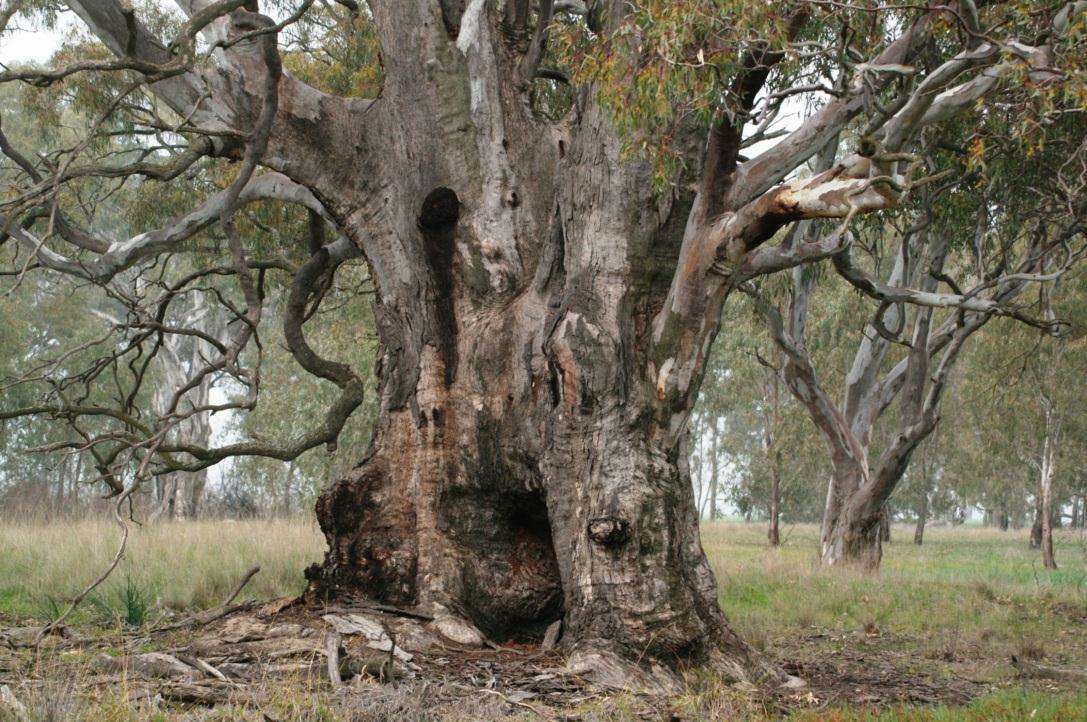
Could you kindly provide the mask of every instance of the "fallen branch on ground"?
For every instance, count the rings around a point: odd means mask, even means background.
[[[216,608],[186,618],[178,622],[156,628],[154,632],[171,631],[190,626],[202,626],[232,613],[252,606],[252,602],[237,604],[231,604],[252,578],[260,571],[260,567],[256,566],[248,570],[225,601]]]

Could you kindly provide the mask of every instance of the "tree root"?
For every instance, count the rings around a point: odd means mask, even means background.
[[[676,694],[682,687],[682,682],[674,672],[658,664],[641,665],[603,647],[587,647],[583,646],[573,651],[567,659],[566,671],[593,684],[611,689],[657,695]]]

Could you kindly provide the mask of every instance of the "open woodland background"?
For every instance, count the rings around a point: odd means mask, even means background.
[[[953,525],[969,520],[1006,529],[1033,526],[1038,512],[1038,491],[1046,433],[1044,400],[1051,396],[1061,415],[1054,478],[1054,527],[1083,528],[1087,506],[1087,467],[1083,463],[1087,431],[1084,377],[1087,372],[1087,285],[1082,272],[1063,279],[1055,296],[1057,316],[1071,324],[1068,334],[1057,339],[1008,319],[997,319],[971,340],[949,387],[937,430],[923,444],[888,506],[895,522],[915,522],[920,518]],[[792,398],[774,366],[777,352],[747,298],[737,298],[725,309],[727,329],[715,342],[708,378],[693,418],[690,464],[702,518],[766,519],[770,511],[772,479],[779,476],[781,524],[820,521],[830,472],[825,444],[802,406]],[[271,518],[310,514],[319,489],[357,464],[358,449],[365,448],[375,413],[376,394],[369,390],[362,408],[349,420],[336,451],[315,448],[289,464],[256,457],[232,459],[207,472],[156,477],[133,497],[141,518]],[[4,420],[0,446],[0,515],[8,519],[60,520],[106,513],[97,473],[82,454],[32,453],[70,439],[70,429],[25,418]],[[90,288],[44,276],[28,276],[0,301],[0,377],[12,378],[55,348],[73,348],[96,332],[112,306]],[[333,397],[332,387],[298,371],[285,348],[277,341],[265,345],[264,386],[259,415],[222,414],[190,432],[202,443],[239,437],[284,438],[302,420],[322,413]],[[818,279],[809,319],[808,348],[829,389],[840,388],[865,327],[870,306],[858,293],[816,268]],[[375,341],[364,269],[359,264],[332,293],[340,295],[312,323],[327,354],[351,362],[364,378],[371,377]],[[130,198],[134,212],[169,212],[166,197]],[[279,224],[289,234],[291,218],[263,218],[254,212],[251,222]],[[235,390],[227,383],[209,386],[204,393],[228,398]],[[4,399],[18,406],[20,387],[6,390]],[[75,353],[65,365],[77,370],[82,360]]]

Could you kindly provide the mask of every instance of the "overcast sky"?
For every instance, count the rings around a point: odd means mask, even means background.
[[[0,63],[7,64],[30,61],[44,63],[57,48],[63,35],[72,25],[74,21],[70,13],[66,13],[57,30],[14,29],[0,38]],[[21,27],[27,27],[25,21],[20,21]]]

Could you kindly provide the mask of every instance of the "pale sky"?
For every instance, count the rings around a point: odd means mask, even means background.
[[[19,29],[11,30],[0,39],[0,63],[6,64],[28,62],[45,63],[58,47],[64,34],[76,21],[71,14],[65,12],[56,30],[35,30]],[[24,26],[26,21],[20,21]]]

